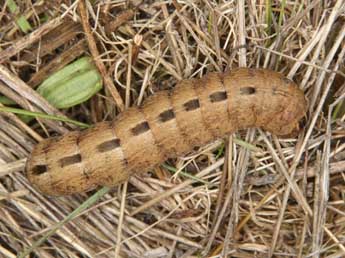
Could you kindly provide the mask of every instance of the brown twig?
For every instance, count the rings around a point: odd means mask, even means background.
[[[5,50],[0,52],[0,64],[2,63],[12,56],[18,53],[22,50],[41,38],[42,36],[58,26],[63,22],[63,20],[60,16],[56,18],[51,20],[46,23],[31,33],[24,37],[20,39],[11,46],[6,49]]]
[[[79,11],[82,24],[84,30],[91,54],[92,55],[96,65],[102,76],[106,87],[109,91],[120,111],[123,111],[125,107],[123,101],[116,88],[112,80],[106,70],[106,68],[103,63],[99,58],[100,54],[97,48],[97,46],[91,31],[87,16],[87,13],[86,4],[85,0],[80,0],[78,6]]]

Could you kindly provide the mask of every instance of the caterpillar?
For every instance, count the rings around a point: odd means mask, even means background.
[[[283,77],[280,73],[264,69],[253,69],[239,68],[225,73],[209,73],[200,79],[181,80],[173,89],[159,92],[147,98],[141,106],[129,108],[120,114],[112,121],[101,122],[86,130],[70,132],[62,136],[48,138],[38,143],[27,160],[25,171],[28,179],[34,187],[46,194],[56,196],[84,192],[100,186],[114,186],[125,181],[133,174],[150,170],[167,159],[177,157],[192,151],[197,146],[201,146],[241,129],[258,127],[280,136],[296,133],[306,112],[306,100],[303,93],[293,81]]]

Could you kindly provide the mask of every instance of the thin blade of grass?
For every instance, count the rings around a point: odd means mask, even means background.
[[[88,208],[96,202],[110,190],[110,188],[108,187],[103,187],[85,201],[77,208],[62,220],[56,224],[53,228],[37,241],[30,247],[19,254],[18,258],[24,258],[32,252],[43,243],[58,230],[65,224],[72,220],[73,219],[82,212]]]
[[[51,115],[38,112],[36,112],[20,109],[16,108],[4,107],[0,107],[0,112],[7,112],[24,115],[33,117],[60,121],[70,123],[78,126],[84,128],[88,128],[91,126],[90,125],[80,122],[70,119],[58,116]]]
[[[279,32],[282,25],[283,19],[285,12],[286,0],[282,0],[281,5],[279,17],[278,22],[278,30]]]
[[[249,150],[256,152],[261,152],[261,149],[252,144],[249,143],[240,139],[236,138],[234,138],[234,143],[235,143],[243,147],[248,149]]]
[[[181,175],[194,180],[198,182],[205,183],[203,184],[208,184],[210,183],[202,179],[196,177],[186,172],[182,171],[180,171],[179,174],[181,174]],[[175,168],[164,163],[164,164],[161,165],[169,171],[175,173],[177,173],[178,170]]]
[[[266,11],[265,20],[267,26],[266,31],[268,35],[271,35],[272,23],[272,1],[270,0],[266,0],[265,3],[266,6],[265,6]]]

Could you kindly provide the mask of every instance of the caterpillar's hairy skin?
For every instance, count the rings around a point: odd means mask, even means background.
[[[299,121],[304,117],[306,110],[306,102],[303,93],[296,84],[275,72],[262,69],[246,69],[242,68],[225,73],[210,73],[201,79],[186,80],[182,81],[171,91],[162,91],[148,98],[141,107],[132,107],[125,111],[111,122],[102,122],[87,130],[71,132],[61,137],[49,138],[37,144],[27,162],[26,171],[28,178],[34,186],[44,193],[51,195],[65,195],[90,190],[100,185],[113,186],[127,180],[131,174],[146,171],[161,163],[166,159],[182,155],[192,150],[196,145],[200,146],[240,129],[255,127],[260,127],[277,135],[285,135],[290,134],[298,128]]]

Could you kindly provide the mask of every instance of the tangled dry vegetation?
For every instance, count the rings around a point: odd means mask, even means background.
[[[345,26],[344,20],[345,4],[343,0],[263,1],[211,1],[207,0],[185,1],[90,1],[29,1],[16,1],[20,12],[10,12],[10,1],[1,1],[0,24],[0,93],[14,101],[14,107],[27,110],[63,116],[89,123],[112,119],[126,107],[139,104],[148,96],[159,90],[172,87],[183,78],[200,77],[208,71],[221,71],[238,67],[263,67],[279,71],[300,84],[308,99],[307,123],[297,138],[281,139],[256,129],[237,132],[226,139],[204,147],[185,157],[169,161],[153,171],[132,177],[129,182],[118,187],[58,198],[42,195],[30,186],[23,172],[26,158],[36,142],[44,138],[76,129],[75,125],[47,119],[36,119],[26,122],[12,112],[0,112],[0,186],[1,192],[0,221],[0,257],[24,256],[31,252],[31,257],[345,257],[345,208],[344,113],[343,98],[345,94],[344,82]],[[51,74],[77,58],[86,55],[93,56],[102,75],[104,90],[85,103],[66,110],[56,110],[33,90]],[[25,17],[31,27],[25,33],[19,25],[19,17]]]

